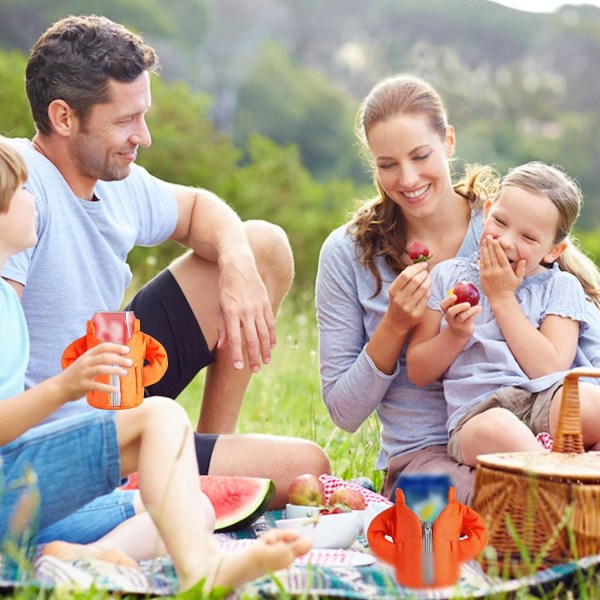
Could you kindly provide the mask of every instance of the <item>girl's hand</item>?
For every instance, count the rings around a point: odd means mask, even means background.
[[[91,390],[109,393],[120,391],[114,387],[94,380],[98,375],[110,375],[127,376],[129,366],[133,366],[133,361],[125,356],[130,351],[129,347],[120,344],[110,343],[102,343],[85,352],[59,375],[61,387],[68,401],[77,400]]]
[[[482,289],[492,305],[497,300],[507,296],[512,297],[525,276],[526,260],[519,260],[516,271],[514,271],[503,249],[498,240],[494,239],[489,235],[481,243],[479,263]]]
[[[430,293],[431,281],[427,268],[427,262],[419,262],[405,268],[389,287],[389,302],[386,314],[388,321],[400,331],[408,332],[421,318],[425,310]]]
[[[472,336],[475,330],[475,320],[480,313],[482,309],[480,305],[472,306],[467,302],[456,304],[457,295],[451,294],[440,303],[440,307],[445,317],[449,329],[456,338],[468,338]]]

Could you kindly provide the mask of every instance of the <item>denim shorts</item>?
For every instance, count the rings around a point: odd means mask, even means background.
[[[101,538],[125,520],[135,515],[135,510],[133,504],[134,498],[137,492],[133,490],[115,490],[110,493],[99,497],[57,522],[41,530],[38,535],[37,544],[45,544],[52,541],[59,540],[74,543],[85,544],[93,542]]]
[[[33,428],[12,442],[0,448],[0,541],[5,536],[16,516],[26,523],[31,537],[35,537],[39,532],[64,519],[91,501],[112,492],[121,482],[120,457],[115,424],[115,412],[96,410]],[[82,517],[73,522],[78,528],[86,517]],[[102,511],[97,511],[101,519],[106,518]]]

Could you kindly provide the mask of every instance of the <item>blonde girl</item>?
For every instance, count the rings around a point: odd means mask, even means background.
[[[425,314],[413,334],[407,356],[409,378],[418,386],[442,378],[448,410],[449,454],[455,461],[473,465],[479,453],[540,449],[534,434],[546,431],[555,432],[563,374],[578,363],[579,334],[588,328],[588,303],[600,304],[600,277],[593,263],[579,251],[569,235],[581,209],[581,192],[576,182],[559,168],[539,162],[532,162],[510,170],[492,201],[486,203],[480,250],[471,257],[453,259],[438,265],[432,272],[432,293]],[[600,441],[600,420],[596,417],[600,388],[589,384],[582,386],[582,414],[584,445],[589,448]],[[471,281],[481,292],[480,304],[457,303],[457,297],[447,292],[460,280]]]

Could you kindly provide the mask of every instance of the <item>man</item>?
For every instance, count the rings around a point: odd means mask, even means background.
[[[155,53],[141,38],[102,16],[69,17],[54,23],[34,45],[26,69],[26,89],[36,127],[34,140],[13,140],[13,144],[27,160],[29,172],[27,186],[37,199],[39,240],[35,247],[14,257],[1,273],[21,297],[30,330],[31,356],[27,374],[28,387],[58,372],[63,348],[85,332],[85,323],[98,310],[118,310],[132,275],[125,259],[134,245],[154,245],[171,238],[191,249],[138,292],[128,307],[140,319],[143,331],[161,342],[167,351],[170,366],[162,380],[147,389],[147,394],[176,398],[202,367],[209,366],[196,435],[196,449],[200,472],[272,477],[278,489],[274,505],[283,504],[290,480],[301,472],[328,473],[330,464],[321,448],[305,440],[261,435],[243,436],[233,434],[243,397],[252,373],[268,362],[276,340],[274,316],[293,279],[293,257],[284,231],[269,223],[256,221],[243,223],[228,205],[209,191],[160,181],[135,164],[137,150],[152,144],[145,116],[151,104],[150,77],[159,62]],[[52,415],[58,419],[89,408],[83,400]]]

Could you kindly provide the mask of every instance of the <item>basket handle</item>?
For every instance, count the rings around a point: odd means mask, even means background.
[[[600,378],[600,369],[592,368],[577,368],[568,372],[564,378],[564,383],[562,391],[562,400],[558,420],[556,433],[553,444],[552,452],[567,453],[583,453],[584,451],[581,424],[579,390],[578,385],[580,377],[591,377]]]

